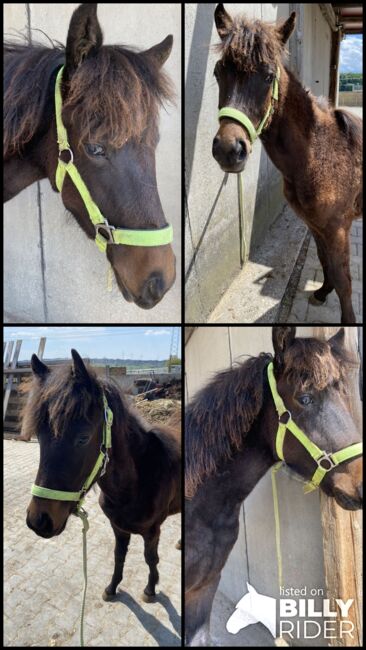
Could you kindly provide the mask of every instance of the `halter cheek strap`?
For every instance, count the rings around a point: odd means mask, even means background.
[[[101,252],[106,252],[107,244],[121,244],[131,246],[156,247],[168,244],[173,241],[173,229],[171,225],[151,230],[140,230],[116,228],[108,223],[93,200],[87,187],[73,161],[73,153],[69,143],[66,129],[62,121],[62,104],[61,85],[64,66],[62,66],[58,72],[56,79],[55,92],[55,107],[57,134],[57,139],[59,150],[59,156],[55,179],[57,189],[61,193],[66,174],[70,176],[82,199],[91,221],[95,228],[95,242]],[[62,161],[61,156],[66,150],[70,158],[68,162]]]
[[[242,124],[248,133],[252,145],[258,136],[260,136],[274,110],[274,102],[278,100],[278,90],[280,75],[280,66],[277,67],[276,75],[272,83],[272,91],[270,104],[263,118],[256,129],[249,117],[243,112],[237,109],[230,107],[224,107],[219,110],[218,119],[225,118],[233,119]]]
[[[284,455],[283,448],[286,431],[289,430],[305,448],[317,464],[317,468],[312,478],[304,487],[304,492],[307,493],[317,489],[325,475],[340,464],[363,453],[363,447],[362,442],[353,444],[338,451],[330,453],[322,450],[314,443],[309,438],[296,424],[292,419],[291,413],[286,407],[278,391],[273,369],[272,361],[267,368],[267,375],[273,399],[278,416],[278,427],[276,437],[276,452],[279,458],[284,461]]]
[[[109,459],[108,452],[112,446],[111,431],[113,420],[113,415],[112,411],[109,407],[107,400],[103,391],[103,399],[104,417],[102,441],[100,448],[100,452],[93,468],[80,491],[74,492],[55,490],[34,484],[32,485],[31,494],[41,498],[65,501],[78,501],[78,512],[82,505],[84,496],[91,486],[96,478],[99,471],[102,469],[101,476],[105,473],[107,463]]]

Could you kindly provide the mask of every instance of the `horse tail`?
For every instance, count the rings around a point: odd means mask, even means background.
[[[351,145],[354,146],[362,147],[362,119],[355,115],[344,109],[335,109],[334,113],[337,123],[339,130],[344,134]]]

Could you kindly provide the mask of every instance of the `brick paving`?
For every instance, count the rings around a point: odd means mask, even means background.
[[[26,509],[30,499],[30,486],[34,481],[38,465],[39,447],[36,441],[28,443],[4,440],[4,646],[70,646],[79,646],[79,618],[83,585],[82,568],[82,523],[75,517],[70,517],[65,530],[60,536],[47,540],[38,537],[25,525]],[[88,582],[84,626],[84,641],[86,646],[96,647],[131,646],[181,646],[181,552],[174,547],[181,535],[180,515],[169,517],[163,525],[159,549],[160,561],[159,565],[160,581],[158,586],[156,603],[144,603],[141,597],[148,575],[148,568],[144,561],[142,537],[132,536],[117,600],[108,603],[102,600],[102,592],[112,576],[114,560],[114,535],[109,523],[98,505],[99,488],[93,489],[87,497],[85,507],[89,514],[90,528],[88,534]]]
[[[340,323],[341,313],[339,300],[335,291],[328,295],[324,305],[315,306],[309,303],[309,296],[322,285],[323,273],[317,254],[315,242],[312,237],[301,274],[300,279],[287,322],[294,323]],[[357,322],[362,324],[362,219],[353,221],[351,232],[351,260],[352,290],[352,300]]]

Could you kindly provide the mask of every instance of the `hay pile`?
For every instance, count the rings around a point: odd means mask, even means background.
[[[151,401],[143,400],[137,396],[133,401],[135,407],[148,422],[167,422],[173,414],[180,413],[181,409],[181,400],[165,399],[159,399]]]

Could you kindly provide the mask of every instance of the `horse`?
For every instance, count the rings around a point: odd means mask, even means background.
[[[119,387],[111,381],[98,378],[94,370],[85,364],[76,350],[72,350],[72,364],[59,366],[51,369],[33,354],[31,361],[33,376],[28,388],[28,396],[22,415],[22,433],[36,432],[40,446],[40,460],[35,484],[39,493],[56,490],[61,491],[60,499],[38,496],[32,488],[32,497],[27,510],[26,525],[39,536],[47,539],[62,534],[70,515],[76,512],[78,504],[77,492],[73,500],[64,500],[67,491],[79,491],[89,476],[103,446],[108,456],[88,488],[96,482],[100,488],[99,504],[110,523],[115,536],[114,572],[110,582],[103,592],[103,600],[112,600],[122,579],[125,559],[132,533],[143,536],[145,560],[149,568],[149,578],[142,597],[145,602],[154,602],[156,595],[155,588],[159,578],[157,567],[159,561],[158,548],[161,526],[167,517],[181,511],[181,461],[179,428],[166,425],[149,426],[128,404]],[[113,423],[111,429],[111,448],[107,450],[102,431],[104,431],[106,404],[113,414]]]
[[[214,72],[219,88],[219,128],[213,140],[212,153],[222,170],[229,173],[239,173],[244,169],[255,138],[259,136],[270,159],[283,176],[284,195],[296,214],[304,221],[314,237],[324,276],[323,285],[309,298],[312,304],[319,305],[324,303],[328,294],[335,288],[341,307],[341,323],[356,323],[351,298],[350,250],[349,233],[353,220],[362,214],[362,120],[345,110],[330,108],[324,98],[315,98],[298,80],[283,62],[286,43],[295,27],[296,13],[292,13],[281,25],[271,25],[258,20],[250,21],[244,16],[231,17],[220,2],[215,9],[215,23],[221,42],[216,46],[222,57],[216,64]]]
[[[289,416],[311,443],[334,454],[348,445],[354,445],[358,450],[361,436],[352,418],[347,388],[347,376],[352,362],[344,346],[344,327],[326,342],[312,338],[296,338],[296,327],[273,327],[272,334],[274,355],[263,353],[216,375],[210,383],[201,389],[187,406],[185,417],[185,617],[186,642],[188,646],[210,645],[209,625],[212,603],[219,583],[221,571],[238,536],[240,506],[262,477],[280,458],[276,433],[280,422]],[[346,511],[362,508],[362,460],[353,454],[352,458],[335,466],[325,463],[327,469],[319,487]],[[314,480],[314,471],[323,461],[316,462],[305,446],[288,429],[284,441],[283,455],[287,464],[306,480]],[[287,416],[279,419],[269,379],[272,366],[278,393],[284,402]]]
[[[85,3],[76,8],[71,18],[65,47],[59,42],[47,47],[38,43],[5,42],[4,101],[4,201],[9,200],[34,182],[48,178],[54,191],[59,191],[64,205],[72,214],[89,239],[93,239],[106,254],[123,297],[145,309],[153,308],[175,282],[175,258],[171,244],[171,227],[167,225],[157,187],[155,163],[155,150],[159,139],[158,124],[159,107],[174,97],[172,82],[162,68],[172,49],[173,38],[170,34],[160,43],[142,52],[120,45],[103,45],[103,35],[97,16],[97,4]],[[61,68],[60,89],[62,105],[59,121],[67,132],[64,136],[56,119],[55,94]],[[79,179],[71,175],[71,168],[76,169],[84,185],[81,191]],[[62,184],[57,175],[66,168],[67,173]]]

